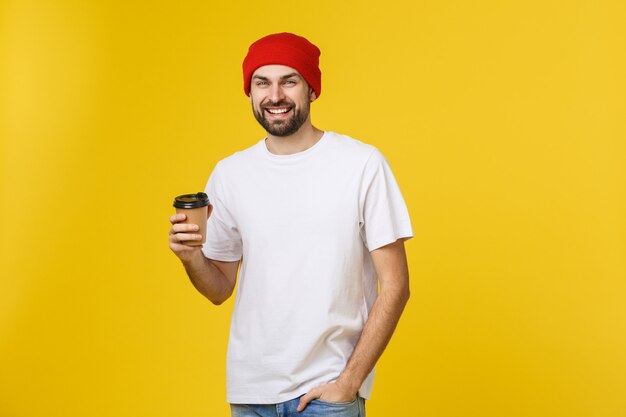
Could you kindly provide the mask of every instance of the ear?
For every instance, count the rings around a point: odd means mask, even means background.
[[[310,98],[310,102],[314,102],[315,101],[317,97],[315,92],[311,87],[310,89],[310,94],[309,92]]]

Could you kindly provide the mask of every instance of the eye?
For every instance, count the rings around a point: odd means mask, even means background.
[[[268,85],[268,82],[267,81],[257,80],[255,84],[260,87]]]
[[[294,85],[298,83],[296,81],[292,79],[289,79],[285,81],[285,85]]]

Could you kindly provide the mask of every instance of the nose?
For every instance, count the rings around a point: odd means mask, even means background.
[[[271,86],[270,95],[270,99],[273,103],[277,103],[284,99],[285,98],[284,93],[282,87],[279,83],[276,83]]]

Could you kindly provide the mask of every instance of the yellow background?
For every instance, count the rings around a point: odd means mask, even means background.
[[[0,316],[0,417],[77,416],[228,416],[224,384],[227,335],[232,301],[216,308],[194,290],[166,242],[174,195],[202,190],[215,162],[263,137],[243,93],[240,66],[249,44],[265,34],[289,30],[306,36],[322,49],[323,93],[312,108],[313,124],[374,144],[388,157],[409,206],[416,237],[407,243],[413,294],[393,340],[381,360],[368,416],[512,416],[626,417],[626,3],[622,1],[537,1],[274,2],[28,1],[0,1],[0,121],[2,177]]]

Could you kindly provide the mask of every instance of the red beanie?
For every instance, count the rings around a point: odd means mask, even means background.
[[[251,45],[243,62],[244,90],[246,95],[250,96],[250,90],[251,78],[254,71],[260,67],[273,64],[284,65],[294,68],[299,72],[315,92],[318,98],[321,93],[321,72],[319,68],[319,62],[320,50],[305,38],[294,34],[284,32],[266,36],[258,40]]]

